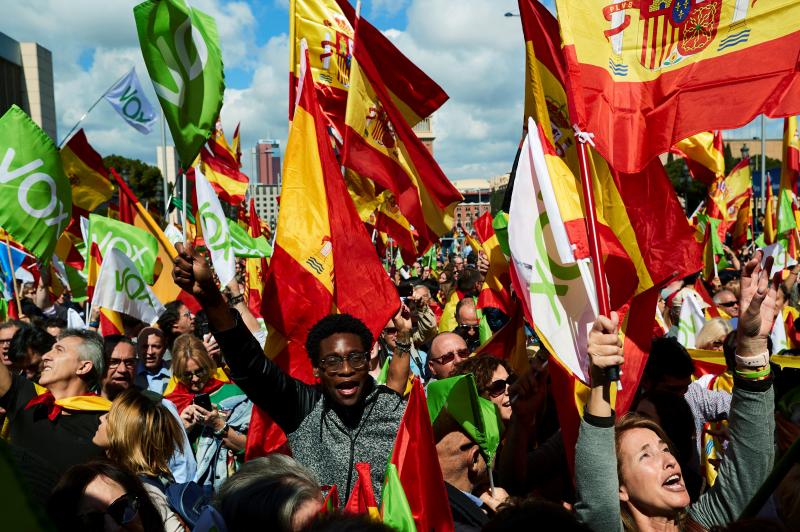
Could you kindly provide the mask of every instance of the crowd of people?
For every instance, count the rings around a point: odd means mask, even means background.
[[[626,365],[617,314],[598,317],[588,337],[590,388],[572,446],[558,415],[548,368],[549,353],[530,326],[526,327],[529,367],[517,373],[507,359],[481,352],[481,347],[511,319],[498,309],[477,304],[489,262],[482,255],[453,253],[430,265],[406,265],[395,272],[401,308],[376,338],[360,319],[346,314],[330,314],[309,329],[305,348],[317,384],[299,381],[264,354],[266,327],[252,315],[235,280],[221,292],[207,259],[192,248],[180,246],[172,277],[201,307],[195,315],[183,301],[170,302],[154,327],[126,320],[125,335],[99,336],[96,315],[89,316],[87,329],[66,328],[66,311],[82,307],[65,299],[46,299],[47,279],[21,287],[23,318],[0,323],[0,407],[3,420],[1,454],[24,488],[31,511],[43,526],[63,530],[387,530],[375,515],[343,512],[366,464],[376,502],[380,506],[386,471],[414,378],[431,389],[448,380],[471,374],[478,396],[492,406],[502,437],[490,454],[463,419],[445,410],[433,419],[432,431],[455,530],[729,530],[787,530],[800,528],[800,502],[796,496],[797,465],[765,494],[763,488],[774,466],[800,434],[800,371],[771,364],[774,324],[784,329],[789,356],[800,342],[794,323],[798,266],[771,277],[772,260],[757,252],[701,287],[695,276],[674,282],[661,291],[650,352],[630,412],[620,416],[614,411],[614,387],[607,368]],[[698,291],[708,291],[706,306],[717,310],[693,339],[698,350],[722,352],[727,365],[717,373],[701,372],[690,351],[677,340],[683,299],[702,296]],[[255,409],[265,412],[286,436],[285,452],[245,460],[251,429]],[[328,496],[335,485],[339,501]]]

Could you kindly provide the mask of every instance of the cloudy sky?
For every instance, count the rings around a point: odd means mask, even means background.
[[[363,0],[362,14],[384,32],[406,55],[442,86],[451,98],[435,116],[435,156],[450,180],[493,176],[509,171],[519,136],[522,113],[524,70],[524,45],[519,18],[504,18],[504,12],[519,12],[515,0]],[[36,41],[52,51],[59,141],[98,97],[134,65],[152,102],[156,102],[139,47],[132,10],[137,0],[28,0],[24,2],[6,2],[0,30],[18,41]],[[288,81],[288,0],[191,0],[191,5],[215,17],[220,35],[227,87],[222,112],[223,124],[229,135],[240,121],[244,148],[248,151],[259,138],[275,138],[284,146],[287,133]],[[155,164],[155,148],[161,141],[159,128],[146,137],[125,124],[105,102],[101,102],[83,123],[91,144],[103,155],[116,153]],[[756,124],[736,132],[746,139],[759,135]],[[768,137],[780,137],[780,123],[770,124]],[[251,173],[251,157],[244,156],[244,172]]]

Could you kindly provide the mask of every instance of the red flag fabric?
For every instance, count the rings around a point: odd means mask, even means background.
[[[345,503],[344,512],[352,514],[366,514],[375,517],[379,517],[378,509],[372,485],[370,464],[360,462],[355,464],[357,478],[352,490],[349,500]]]
[[[413,382],[406,409],[398,430],[390,463],[395,465],[418,531],[452,531],[454,527],[453,520],[438,457],[426,399],[420,380],[416,378]]]

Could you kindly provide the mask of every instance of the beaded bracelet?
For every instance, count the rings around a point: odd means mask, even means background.
[[[766,378],[770,375],[771,369],[770,365],[765,367],[766,368],[756,371],[744,371],[736,370],[736,375],[742,378],[750,380],[762,380]]]

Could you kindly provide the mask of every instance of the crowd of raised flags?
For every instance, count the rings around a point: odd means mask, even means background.
[[[61,411],[118,417],[131,397],[106,391],[119,338],[131,337],[142,365],[147,343],[157,335],[173,354],[171,383],[161,390],[191,436],[199,422],[214,434],[193,442],[198,475],[181,483],[166,477],[154,499],[168,529],[235,530],[224,498],[236,499],[236,475],[257,467],[271,453],[294,453],[290,474],[312,485],[312,513],[265,502],[248,516],[273,519],[281,511],[293,517],[281,529],[335,529],[337,516],[364,516],[361,525],[405,530],[502,530],[538,516],[551,526],[600,529],[580,475],[589,467],[580,443],[597,437],[600,374],[613,421],[649,402],[661,379],[683,374],[650,356],[654,338],[677,338],[674,365],[689,364],[696,389],[674,394],[700,428],[696,463],[678,455],[681,467],[704,481],[692,498],[740,497],[719,513],[687,504],[690,523],[707,528],[758,515],[778,526],[797,527],[797,503],[777,494],[797,454],[800,329],[796,281],[800,248],[800,139],[796,115],[800,113],[799,4],[723,0],[612,4],[557,0],[558,20],[537,0],[518,0],[526,52],[524,116],[521,139],[501,208],[476,219],[473,232],[454,226],[454,209],[463,199],[412,129],[444,104],[448,95],[345,0],[290,1],[289,116],[279,213],[275,233],[258,217],[242,168],[239,125],[229,143],[219,122],[225,84],[219,37],[214,19],[182,0],[147,0],[132,10],[145,64],[181,163],[180,185],[157,216],[141,204],[125,179],[90,146],[91,131],[72,131],[60,148],[16,105],[0,117],[0,261],[4,328],[42,327],[53,316],[106,337],[106,371],[86,393],[64,399],[38,383],[26,409],[49,407],[48,420],[36,419],[26,430],[35,435],[38,423],[57,423]],[[725,481],[725,436],[728,412],[737,408],[734,379],[758,381],[757,390],[772,382],[769,364],[749,373],[732,363],[729,343],[767,341],[780,385],[766,415],[777,418],[780,467]],[[760,114],[785,118],[781,176],[776,196],[767,176],[762,212],[757,213],[748,158],[726,171],[722,130],[742,126]],[[158,118],[133,68],[102,95],[130,126],[147,135]],[[706,199],[688,218],[657,156],[671,151],[684,159],[692,178],[708,186]],[[5,390],[3,447],[18,445],[9,398],[46,368],[4,356],[0,387]],[[322,429],[333,419],[350,440],[349,470],[343,486],[315,477],[339,442]],[[446,442],[453,431],[476,448],[483,467],[479,480],[458,484]],[[548,491],[527,462],[553,446],[564,487]],[[113,510],[121,496],[99,512],[121,525],[148,520],[143,502]],[[335,394],[354,383],[332,378],[345,368],[367,376],[355,406]],[[691,394],[727,394],[726,411],[714,416],[696,411]],[[621,367],[604,367],[600,353],[612,331],[625,358]],[[318,353],[349,335],[375,341],[345,355]],[[48,526],[33,501],[17,516],[22,527]],[[21,465],[2,452],[2,482],[10,487]],[[48,507],[54,527],[72,530],[59,512],[72,511],[51,500]],[[567,508],[576,502],[576,514],[521,499],[533,494]],[[754,293],[748,282],[771,275],[781,283]],[[752,328],[753,301],[774,312]],[[319,423],[318,440],[309,444],[301,435],[312,419]],[[374,435],[372,410],[396,430]],[[624,503],[612,524],[630,529]],[[373,464],[355,455],[391,449]],[[388,389],[398,398],[393,409],[379,395]],[[444,244],[461,233],[465,248]],[[684,527],[686,517],[672,517],[671,526]],[[219,476],[207,479],[208,462]]]

